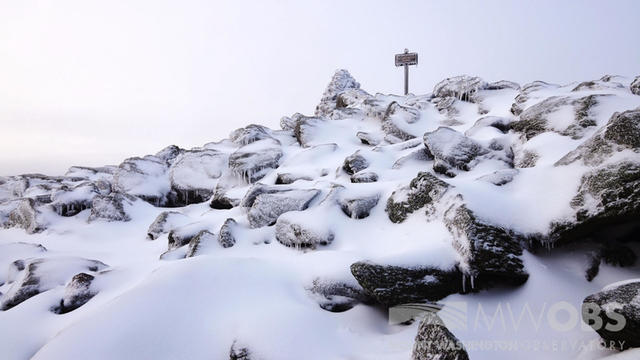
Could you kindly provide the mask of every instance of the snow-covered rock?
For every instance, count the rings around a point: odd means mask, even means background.
[[[369,304],[373,301],[367,296],[362,288],[356,283],[348,283],[343,281],[339,281],[327,279],[316,278],[307,289],[312,295],[322,309],[333,312],[343,312],[349,310],[359,303]]]
[[[461,341],[453,335],[435,313],[429,313],[420,323],[412,352],[411,360],[430,360],[434,359],[443,360],[468,360],[469,357]]]
[[[487,83],[479,77],[473,77],[465,75],[445,79],[434,87],[433,96],[443,98],[452,97],[464,101],[474,102],[473,96],[480,90],[487,88]]]
[[[210,247],[216,243],[217,239],[216,235],[207,230],[202,230],[189,241],[188,248],[185,258],[196,256],[204,252]]]
[[[228,161],[229,168],[236,176],[240,177],[249,183],[253,183],[261,179],[270,171],[278,167],[280,159],[283,154],[280,142],[274,139],[259,140],[243,146],[231,154]]]
[[[285,190],[280,192],[264,193],[256,196],[247,214],[250,226],[254,228],[265,226],[273,225],[281,214],[291,211],[298,211],[305,210],[313,200],[320,192],[317,190]]]
[[[163,234],[169,233],[173,229],[186,224],[192,220],[183,214],[175,211],[165,211],[160,213],[149,227],[147,231],[147,239],[154,240]]]
[[[238,225],[236,221],[232,218],[227,218],[223,224],[218,234],[218,243],[224,248],[226,248],[234,246],[236,242],[236,238],[234,234],[234,230]]]
[[[351,89],[356,90],[360,89],[360,85],[351,75],[347,70],[341,69],[336,71],[322,96],[320,104],[316,106],[315,115],[318,116],[331,117],[332,112],[338,107],[338,96],[344,92]],[[347,104],[342,103],[341,107]]]
[[[424,141],[425,145],[434,158],[434,171],[449,176],[455,176],[455,169],[469,171],[475,164],[474,160],[478,157],[489,153],[489,150],[485,148],[479,143],[448,127],[441,127],[434,131],[424,134]]]
[[[347,174],[352,175],[367,168],[369,166],[369,162],[359,153],[355,153],[345,158],[345,159],[342,167]]]
[[[339,203],[343,212],[351,218],[358,219],[362,219],[368,217],[371,211],[378,203],[380,198],[380,194],[370,194],[372,195],[356,196],[343,196],[339,199]]]
[[[97,293],[91,289],[91,284],[95,278],[94,276],[86,273],[79,273],[74,276],[66,286],[64,295],[60,302],[59,306],[55,307],[53,311],[59,314],[64,314],[74,310],[85,304]]]
[[[88,219],[89,222],[94,221],[99,219],[109,221],[129,221],[131,218],[127,212],[127,206],[130,206],[136,200],[132,196],[119,193],[112,193],[108,195],[98,195],[93,198],[91,208],[91,213]]]
[[[329,245],[334,239],[334,235],[332,231],[327,228],[325,224],[321,222],[319,227],[317,222],[314,223],[314,219],[317,219],[317,214],[312,211],[291,211],[279,217],[276,222],[275,227],[275,235],[278,242],[288,247],[293,247],[297,249],[314,249],[319,246]]]
[[[388,215],[390,220],[395,223],[402,223],[412,213],[440,199],[450,186],[445,182],[439,179],[433,174],[426,172],[420,172],[408,185],[400,188],[392,193],[387,202],[385,210]]]
[[[16,227],[23,228],[27,233],[32,234],[44,231],[48,225],[48,221],[42,212],[36,208],[36,203],[33,199],[25,198],[18,198],[20,199],[11,200],[0,204],[0,225],[5,228]]]
[[[637,76],[630,85],[630,89],[632,93],[636,95],[640,95],[640,76]]]

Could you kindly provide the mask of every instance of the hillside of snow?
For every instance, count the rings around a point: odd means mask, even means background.
[[[582,300],[615,282],[640,278],[640,267],[636,260],[640,230],[640,80],[607,75],[598,80],[559,85],[538,81],[521,86],[508,80],[489,83],[477,77],[461,76],[442,80],[430,94],[402,96],[366,93],[345,69],[336,71],[312,116],[297,114],[281,119],[281,130],[252,124],[231,133],[228,138],[191,149],[170,146],[153,155],[129,158],[116,166],[70,168],[63,177],[34,174],[0,177],[0,358],[9,359],[437,359],[565,359],[636,358],[633,342],[612,349],[600,345],[601,335],[582,322]],[[422,313],[397,322],[393,312],[407,303],[437,306],[443,325],[428,325]],[[631,327],[640,315],[640,289],[625,304],[605,290],[597,300],[624,310]],[[464,349],[437,349],[432,342],[443,340],[462,342]],[[463,305],[464,316],[454,316]]]

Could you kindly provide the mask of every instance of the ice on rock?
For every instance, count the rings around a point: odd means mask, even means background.
[[[168,233],[172,230],[176,228],[184,225],[192,221],[189,217],[181,213],[174,211],[164,211],[158,215],[154,221],[149,227],[147,231],[147,238],[151,240],[155,240],[162,235]]]
[[[356,90],[360,89],[360,85],[351,75],[347,70],[341,69],[335,72],[323,95],[320,104],[316,106],[315,115],[318,116],[330,117],[331,113],[338,107],[337,100],[339,94],[347,90],[352,89]]]
[[[42,212],[38,209],[36,209],[36,203],[33,199],[23,198],[12,200],[0,204],[0,225],[5,228],[16,227],[23,228],[27,233],[32,234],[44,231],[47,227],[49,222]]]
[[[379,137],[373,134],[366,132],[361,131],[356,133],[356,135],[360,140],[363,144],[368,145],[375,146],[381,143],[382,139]]]
[[[171,189],[171,184],[168,172],[168,165],[165,159],[149,155],[142,158],[136,157],[127,159],[120,165],[114,176],[115,188],[121,192],[136,196],[156,206],[161,206],[165,204],[167,200],[167,196]]]
[[[80,272],[84,272],[95,273],[109,267],[100,261],[77,257],[59,256],[58,257],[36,258],[25,260],[15,280],[7,292],[0,297],[0,306],[2,310],[7,310],[18,305],[24,301],[43,292],[51,289],[57,286],[64,285],[76,274]]]
[[[368,217],[373,208],[378,204],[380,198],[380,194],[374,194],[358,196],[351,196],[347,195],[341,196],[338,201],[340,205],[342,210],[345,214],[351,218],[356,219],[362,219]]]
[[[349,310],[359,303],[369,304],[373,302],[357,282],[322,278],[316,278],[307,289],[322,309],[332,312],[343,312]]]
[[[0,286],[15,279],[17,272],[12,271],[18,269],[11,265],[16,260],[42,256],[42,254],[48,250],[45,247],[39,244],[35,244],[22,242],[13,242],[0,245]]]
[[[228,248],[234,246],[236,242],[236,237],[234,234],[236,227],[239,226],[236,221],[232,218],[227,218],[223,224],[218,234],[218,243],[224,248]]]
[[[272,138],[270,134],[271,130],[264,126],[255,124],[251,124],[245,127],[237,129],[232,132],[229,137],[233,142],[239,145],[247,145],[256,141]]]
[[[132,205],[136,199],[130,195],[118,193],[113,193],[108,195],[98,195],[93,198],[91,208],[91,213],[88,219],[89,222],[98,220],[113,221],[128,221],[132,219],[127,212],[127,207]]]
[[[204,230],[208,230],[210,225],[202,222],[195,222],[180,226],[175,228],[169,231],[168,240],[168,249],[169,251],[183,246],[188,244],[193,238],[197,236]]]
[[[433,94],[434,97],[444,98],[451,97],[464,101],[474,102],[473,96],[480,90],[487,88],[487,83],[479,77],[473,77],[465,75],[444,79],[434,87]]]
[[[207,251],[207,249],[216,243],[217,239],[216,235],[207,230],[201,230],[198,234],[189,241],[187,252],[185,257],[189,258],[190,257],[196,256]]]
[[[390,220],[395,223],[402,223],[412,213],[440,199],[450,187],[450,185],[428,172],[420,172],[408,185],[394,191],[387,201],[385,210],[388,215]]]
[[[455,169],[463,170],[467,171],[475,165],[475,161],[478,157],[489,153],[489,150],[485,148],[479,143],[448,127],[439,127],[436,131],[430,132],[424,134],[424,144],[435,159],[434,166],[434,171],[450,176],[455,176]]]
[[[95,277],[92,275],[85,273],[79,273],[74,276],[66,286],[64,296],[60,301],[60,305],[53,309],[53,312],[60,314],[64,314],[72,311],[87,303],[96,294],[95,290],[91,289],[91,285]]]
[[[498,170],[492,173],[480,177],[476,180],[485,181],[493,184],[497,186],[502,186],[511,182],[514,178],[520,171],[516,169],[504,169],[502,170]]]
[[[379,177],[375,172],[371,172],[367,171],[365,172],[359,172],[355,174],[354,174],[350,177],[350,181],[353,183],[368,183],[377,182],[379,178]]]
[[[305,210],[309,205],[319,194],[319,190],[310,189],[308,190],[288,190],[270,193],[263,193],[256,196],[247,214],[250,226],[254,228],[273,225],[281,214],[291,211],[298,211]]]
[[[284,214],[277,219],[275,226],[276,240],[283,245],[297,249],[315,249],[319,246],[325,246],[331,244],[334,239],[334,235],[327,220],[326,210],[323,206],[305,211],[291,211]]]
[[[161,150],[155,154],[155,158],[159,159],[170,165],[174,162],[174,161],[184,150],[175,145],[170,145]]]
[[[273,139],[263,139],[241,147],[229,156],[229,169],[237,176],[243,179],[248,183],[253,183],[261,179],[270,171],[278,167],[281,158],[283,154],[280,142]]]
[[[495,116],[486,116],[477,120],[472,127],[465,131],[464,136],[473,136],[479,133],[488,127],[491,127],[503,133],[507,133],[511,128],[510,122],[512,121],[508,118]]]
[[[228,155],[219,151],[208,149],[192,150],[182,152],[175,160],[169,169],[169,173],[172,191],[175,195],[175,202],[177,206],[182,206],[194,203],[204,202],[211,197],[219,179],[227,168],[228,160]]]
[[[633,94],[638,95],[640,95],[640,76],[637,76],[630,85],[630,90]]]
[[[311,147],[314,143],[314,138],[316,134],[326,121],[325,119],[318,117],[309,117],[301,115],[295,119],[294,134],[299,144],[303,147]]]
[[[534,81],[534,82],[526,84],[521,88],[512,105],[510,112],[515,115],[520,115],[526,106],[529,101],[538,97],[536,93],[540,93],[545,90],[552,89],[557,89],[559,85],[547,83],[543,81]]]
[[[369,163],[365,157],[360,154],[357,152],[345,158],[342,168],[348,175],[353,175],[358,172],[365,169],[369,166]]]
[[[518,90],[520,89],[520,85],[518,83],[510,81],[505,80],[501,80],[499,81],[493,82],[488,84],[485,89],[488,90],[498,90],[511,89]]]

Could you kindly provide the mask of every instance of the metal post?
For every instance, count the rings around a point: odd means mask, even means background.
[[[404,86],[404,94],[407,95],[408,95],[408,78],[409,74],[408,69],[408,65],[404,65],[404,73],[405,77]]]

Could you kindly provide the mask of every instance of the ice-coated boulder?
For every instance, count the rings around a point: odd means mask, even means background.
[[[463,170],[467,171],[475,165],[474,161],[478,157],[489,153],[489,150],[485,148],[479,143],[448,127],[440,127],[436,130],[431,132],[424,133],[424,143],[427,148],[434,158],[434,171],[450,176],[455,176],[455,169]]]
[[[164,211],[158,215],[154,221],[149,227],[147,231],[147,238],[150,240],[154,240],[164,234],[168,233],[175,228],[186,224],[190,222],[190,218],[183,214],[175,211]]]
[[[64,295],[60,302],[59,306],[54,308],[53,312],[60,314],[64,314],[72,311],[87,303],[96,293],[96,291],[91,289],[91,284],[95,278],[94,276],[83,272],[75,275],[67,285],[66,284]]]
[[[160,160],[163,161],[168,164],[172,164],[174,161],[184,150],[175,145],[170,145],[157,152],[154,156],[155,158]]]
[[[232,218],[227,218],[223,224],[218,234],[218,243],[224,248],[226,248],[234,246],[236,242],[236,238],[234,234],[234,230],[238,225],[236,221]]]
[[[609,90],[614,89],[612,90],[621,89],[625,87],[619,82],[611,81],[611,77],[606,76],[599,80],[584,81],[580,83],[572,89],[572,92],[584,91],[603,90]]]
[[[76,274],[83,272],[95,273],[106,268],[107,265],[99,261],[77,257],[61,256],[56,257],[40,258],[34,258],[23,261],[22,265],[18,268],[19,272],[7,292],[0,297],[0,310],[7,310],[36,295],[60,285],[64,285]]]
[[[485,181],[491,183],[497,186],[502,186],[511,182],[520,171],[516,169],[504,169],[502,170],[498,170],[492,173],[480,177],[476,180]]]
[[[461,275],[457,269],[441,269],[430,267],[404,267],[375,264],[371,262],[363,261],[352,264],[350,268],[353,275],[358,282],[364,289],[367,295],[386,306],[428,301],[437,301],[451,294],[461,291]]]
[[[35,200],[27,198],[18,198],[20,199],[11,200],[0,204],[0,226],[5,228],[16,227],[23,228],[27,233],[32,234],[44,231],[48,227],[48,222],[41,212],[37,209]]]
[[[209,247],[216,243],[217,238],[216,235],[207,230],[202,230],[189,241],[188,248],[186,254],[187,258],[199,255]]]
[[[452,235],[454,249],[458,252],[460,260],[459,268],[465,277],[469,277],[471,287],[466,289],[466,279],[462,278],[465,290],[490,287],[497,284],[504,285],[520,285],[527,281],[529,274],[524,270],[524,265],[520,257],[522,253],[522,247],[518,239],[514,234],[479,217],[466,206],[461,195],[457,195],[448,200],[443,217],[444,224]]]
[[[98,195],[93,198],[91,208],[91,213],[88,219],[89,222],[95,221],[99,219],[109,221],[128,221],[132,219],[127,212],[127,206],[132,205],[135,200],[135,198],[129,195],[120,193],[112,193],[108,195]]]
[[[369,195],[359,196],[354,196],[344,195],[339,199],[339,203],[342,210],[345,214],[351,218],[356,219],[362,219],[368,217],[371,211],[378,203],[380,198],[380,194],[373,194]]]
[[[149,155],[142,158],[136,157],[127,159],[119,165],[114,177],[115,187],[117,191],[136,196],[156,206],[163,206],[167,201],[167,196],[171,190],[171,186],[168,171],[168,162],[163,158]]]
[[[626,150],[630,150],[636,153],[640,153],[640,110],[629,110],[627,111],[614,113],[605,126],[600,129],[590,138],[579,146],[573,151],[567,154],[556,163],[558,166],[570,164],[574,162],[579,161],[589,166],[596,166],[601,164],[615,153]]]
[[[520,119],[509,124],[513,130],[522,134],[528,140],[542,133],[549,131],[553,131],[565,136],[569,136],[575,139],[579,139],[583,137],[587,129],[597,125],[594,117],[593,110],[606,95],[590,95],[585,97],[574,99],[570,97],[562,96],[553,96],[525,109],[520,115]],[[568,118],[573,121],[567,121]]]
[[[582,318],[585,323],[593,328],[604,340],[618,348],[623,350],[631,347],[640,347],[640,281],[631,281],[631,282],[611,285],[599,292],[586,297],[583,302],[582,313]]]
[[[343,92],[350,89],[356,90],[360,89],[360,85],[351,75],[346,69],[340,69],[335,72],[322,97],[320,103],[316,108],[315,115],[318,116],[330,117],[331,113],[338,107],[338,95]]]
[[[514,102],[510,110],[512,114],[516,115],[520,115],[529,100],[534,97],[535,93],[541,90],[550,89],[554,89],[559,87],[559,85],[547,83],[543,81],[534,81],[534,82],[526,84],[522,86],[519,93],[516,97]]]
[[[249,223],[252,228],[256,228],[264,226],[268,226],[274,224],[280,215],[290,211],[298,211],[305,210],[313,200],[321,191],[313,189],[306,190],[301,189],[299,190],[287,190],[270,193],[263,193],[257,196],[253,202],[248,212],[248,217]]]
[[[352,175],[362,170],[366,169],[369,165],[367,159],[358,152],[355,153],[345,158],[342,168],[347,174]]]
[[[72,188],[64,187],[52,193],[50,206],[58,215],[67,217],[75,215],[82,211],[90,208],[94,197],[101,193],[93,182],[84,182]]]
[[[393,192],[387,202],[385,210],[388,215],[390,220],[395,223],[402,223],[412,213],[440,199],[447,190],[449,189],[450,185],[428,172],[420,172],[409,184]]]
[[[435,85],[433,92],[433,96],[442,98],[451,97],[464,101],[474,102],[473,96],[480,90],[487,88],[487,83],[479,77],[475,77],[464,75],[446,79]]]
[[[301,174],[287,173],[278,173],[276,179],[275,184],[280,185],[288,185],[293,183],[296,181],[301,180],[310,181],[314,179],[309,176]]]
[[[183,206],[194,203],[204,202],[210,198],[217,183],[217,179],[221,177],[224,171],[227,169],[228,157],[225,153],[210,149],[184,151],[178,155],[169,170],[169,174],[172,192],[172,206]]]
[[[630,85],[630,90],[633,94],[638,95],[640,95],[640,76],[637,76]]]
[[[264,177],[270,171],[278,167],[281,158],[283,154],[280,142],[274,139],[265,139],[253,142],[240,148],[229,156],[229,168],[235,175],[240,177],[249,183],[254,183]]]
[[[468,355],[463,345],[446,327],[436,313],[428,313],[419,325],[412,352],[411,360],[469,360]]]
[[[350,283],[349,282],[326,279],[316,278],[307,289],[322,309],[332,312],[343,312],[351,309],[356,305],[361,303],[368,304],[373,302],[364,291],[356,282]]]
[[[511,89],[518,90],[520,89],[520,85],[518,83],[510,81],[505,80],[501,80],[499,81],[493,82],[488,84],[485,89],[488,90],[498,90]]]
[[[198,222],[194,222],[181,226],[175,228],[169,231],[168,240],[168,251],[181,247],[188,244],[197,236],[204,230],[208,230],[209,226],[207,224]]]
[[[416,137],[416,135],[409,133],[406,125],[416,123],[420,118],[420,113],[417,109],[406,106],[403,106],[394,101],[387,106],[382,122],[382,129],[386,135],[385,139],[394,141],[390,142],[396,142],[405,141]]]
[[[230,348],[229,356],[229,360],[258,360],[252,356],[252,352],[250,350],[246,345],[241,345],[236,339],[232,344]]]
[[[256,141],[272,138],[270,129],[264,126],[255,124],[250,124],[248,126],[234,130],[229,137],[233,142],[239,145],[246,145],[252,143]]]
[[[357,136],[360,140],[362,144],[368,145],[375,146],[380,144],[382,140],[380,137],[370,133],[360,131],[356,133],[356,138]]]
[[[366,171],[364,172],[359,172],[355,174],[354,174],[350,177],[350,181],[353,183],[368,183],[377,182],[379,177],[378,176],[375,172]]]
[[[320,246],[329,245],[334,239],[334,234],[324,222],[319,221],[318,215],[311,211],[291,211],[281,216],[277,219],[275,227],[276,239],[278,242],[288,247],[292,247],[298,249],[314,249]]]

